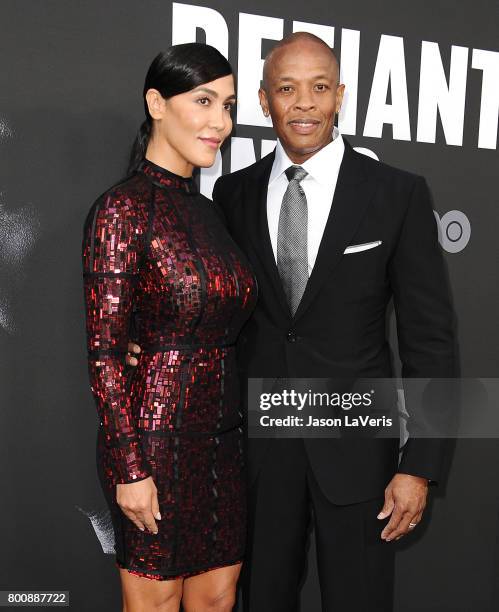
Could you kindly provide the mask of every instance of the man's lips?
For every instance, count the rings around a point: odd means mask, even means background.
[[[300,134],[310,134],[320,125],[320,121],[316,119],[308,118],[299,118],[288,121],[288,125],[296,132]]]
[[[200,137],[200,141],[201,140],[207,145],[214,149],[218,149],[219,146],[221,142],[221,140],[216,138],[208,138]]]

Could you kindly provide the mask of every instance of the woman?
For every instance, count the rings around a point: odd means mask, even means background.
[[[97,458],[100,480],[111,511],[116,540],[116,563],[120,571],[125,611],[178,611],[181,599],[184,611],[231,611],[244,550],[246,505],[243,472],[241,415],[234,342],[256,301],[256,282],[245,259],[225,229],[220,211],[198,192],[192,174],[194,167],[210,167],[232,128],[231,109],[235,101],[234,80],[229,62],[212,46],[194,43],[174,46],[154,59],[147,73],[143,92],[146,117],[135,143],[128,176],[99,197],[90,210],[84,227],[83,258],[90,377],[100,419]],[[133,338],[142,346],[138,365],[132,373],[123,365],[129,339]]]

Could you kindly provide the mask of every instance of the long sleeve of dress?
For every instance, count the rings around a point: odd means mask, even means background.
[[[128,376],[125,359],[133,313],[134,294],[139,270],[144,231],[130,202],[124,197],[108,192],[97,200],[90,211],[85,224],[82,249],[89,377],[108,451],[109,463],[108,468],[113,484],[134,482],[145,478],[151,474],[142,453],[134,422],[127,380]]]

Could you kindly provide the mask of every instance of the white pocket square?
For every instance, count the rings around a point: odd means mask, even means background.
[[[354,253],[374,248],[382,244],[382,240],[378,240],[376,241],[354,245],[350,245],[345,249],[344,254]]]

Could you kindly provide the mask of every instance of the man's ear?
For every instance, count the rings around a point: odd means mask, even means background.
[[[267,97],[265,90],[261,87],[258,92],[260,103],[263,113],[265,117],[268,117],[270,113],[269,108]]]
[[[336,113],[339,113],[341,108],[342,103],[345,89],[345,86],[346,85],[342,84],[337,87],[336,94]]]

